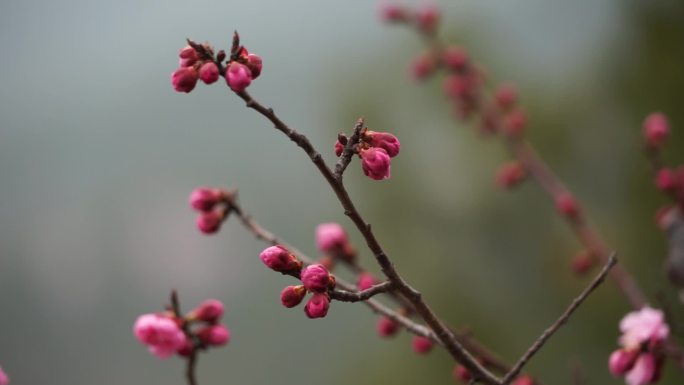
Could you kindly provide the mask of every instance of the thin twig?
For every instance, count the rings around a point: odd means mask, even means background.
[[[195,371],[197,359],[197,350],[193,349],[189,356],[187,357],[186,370],[186,378],[189,385],[197,385],[196,374],[196,369]]]
[[[384,292],[391,291],[393,287],[393,283],[390,281],[385,281],[381,283],[374,285],[367,289],[360,291],[351,291],[336,289],[329,291],[331,298],[339,301],[348,302],[356,302],[363,301],[367,300],[376,295]]]
[[[550,337],[562,326],[567,322],[569,318],[574,312],[583,302],[604,280],[609,271],[614,267],[617,262],[614,251],[608,261],[601,271],[584,291],[576,298],[559,318],[539,336],[529,349],[525,352],[511,370],[504,377],[501,383],[503,385],[509,384],[520,372],[526,364],[543,346]]]
[[[364,118],[359,118],[356,123],[352,135],[348,140],[342,153],[335,167],[334,175],[335,179],[340,180],[345,170],[351,161],[353,156],[355,152],[355,148],[359,141],[360,140],[361,132],[364,127]]]

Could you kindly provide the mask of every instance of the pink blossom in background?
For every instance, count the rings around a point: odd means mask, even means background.
[[[183,347],[186,343],[186,337],[184,333],[180,328],[175,320],[167,316],[156,314],[144,314],[139,317],[134,324],[133,331],[137,339],[142,343],[149,346],[149,351],[153,354],[162,359],[167,358]]]
[[[378,319],[377,326],[377,331],[380,336],[385,338],[393,336],[398,332],[400,328],[398,324],[394,321],[384,316]]]
[[[647,116],[643,124],[644,136],[647,144],[651,147],[656,149],[662,147],[669,134],[670,129],[668,120],[664,113],[656,112]]]
[[[8,385],[9,383],[9,377],[4,371],[1,366],[0,368],[0,385]]]
[[[205,212],[211,211],[221,200],[222,196],[220,191],[216,189],[212,188],[204,187],[200,187],[192,191],[189,197],[189,203],[192,208],[198,211]]]
[[[221,324],[217,324],[204,327],[197,332],[198,338],[204,343],[208,345],[215,346],[219,346],[224,345],[228,343],[230,339],[230,331],[225,325]]]
[[[414,336],[412,340],[412,347],[415,352],[421,354],[426,354],[431,351],[435,343],[430,339],[420,336]]]
[[[224,310],[224,306],[222,302],[218,300],[214,299],[209,299],[202,302],[192,313],[190,318],[210,323],[215,323],[223,316]]]
[[[332,222],[330,223],[322,223],[317,226],[315,231],[316,237],[316,243],[319,250],[325,253],[330,253],[342,248],[348,243],[347,233],[341,225]]]
[[[365,272],[364,272],[360,274],[357,282],[357,286],[359,290],[366,290],[376,284],[375,279],[372,274]]]

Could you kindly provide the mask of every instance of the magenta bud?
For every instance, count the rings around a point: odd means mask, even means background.
[[[8,385],[10,380],[9,377],[4,370],[0,367],[0,385]]]
[[[389,154],[384,149],[376,147],[372,147],[366,150],[361,150],[360,155],[362,159],[362,168],[365,175],[375,180],[381,180],[390,178],[390,174],[391,162]]]
[[[195,348],[193,343],[191,339],[187,338],[189,339],[186,339],[185,344],[182,346],[177,350],[177,354],[183,357],[189,357],[193,352]]]
[[[574,273],[579,276],[583,275],[589,271],[595,264],[595,260],[592,255],[589,251],[585,250],[585,251],[580,252],[573,257],[571,264],[571,268]]]
[[[460,381],[465,383],[469,382],[471,378],[471,374],[469,370],[462,365],[458,364],[454,366],[453,374],[454,378]]]
[[[469,62],[469,58],[467,52],[461,47],[453,46],[449,46],[443,51],[442,56],[442,60],[444,64],[447,68],[451,70],[460,72],[465,70]]]
[[[302,262],[300,261],[283,246],[278,245],[276,246],[272,246],[267,248],[260,253],[260,259],[266,266],[275,271],[282,272],[288,272],[301,270]]]
[[[179,326],[175,319],[167,316],[156,314],[145,314],[138,317],[133,328],[133,333],[140,342],[148,346],[150,352],[163,360],[174,354],[186,344],[186,336]]]
[[[527,375],[523,375],[523,376],[518,377],[510,384],[513,385],[534,385],[534,379],[531,377]]]
[[[209,299],[202,302],[191,314],[189,318],[209,323],[215,323],[223,316],[224,310],[224,306],[222,302],[218,300],[214,299]]]
[[[501,166],[497,171],[495,177],[496,184],[500,187],[505,189],[509,189],[516,186],[525,179],[526,175],[525,170],[520,162],[516,161],[512,161]]]
[[[248,54],[247,57],[246,66],[250,69],[252,77],[252,79],[256,79],[260,74],[262,70],[262,60],[258,55],[252,54]]]
[[[504,117],[503,124],[503,132],[510,136],[520,136],[523,132],[527,123],[526,113],[521,108],[516,108],[511,111]]]
[[[410,72],[412,76],[415,80],[424,80],[428,77],[433,74],[436,69],[436,64],[435,59],[431,53],[425,53],[416,57],[411,63],[410,68]]]
[[[399,324],[392,320],[388,318],[383,316],[378,321],[376,327],[377,331],[380,336],[384,338],[388,338],[396,335],[400,328]]]
[[[245,90],[251,83],[252,79],[252,74],[249,68],[243,64],[234,61],[231,62],[226,70],[225,77],[227,83],[232,90],[236,92],[241,92]]]
[[[427,3],[423,5],[417,12],[417,23],[419,28],[425,33],[432,33],[435,31],[440,19],[440,9],[436,5]]]
[[[217,81],[220,77],[219,70],[218,66],[213,62],[206,62],[200,67],[199,74],[200,79],[206,84],[211,84]]]
[[[662,113],[657,112],[649,115],[645,120],[643,125],[645,142],[652,148],[658,149],[662,146],[669,135],[670,128],[667,117]]]
[[[509,109],[515,105],[518,99],[518,93],[516,88],[511,84],[501,84],[497,89],[495,93],[495,99],[497,104],[501,109],[505,110]]]
[[[285,307],[290,308],[294,307],[301,303],[307,292],[304,286],[298,285],[300,286],[288,286],[283,289],[280,296],[281,302]]]
[[[203,233],[207,234],[211,234],[216,233],[219,229],[224,219],[223,213],[217,210],[213,210],[215,211],[203,212],[199,214],[196,220],[196,224],[199,230]]]
[[[188,67],[194,65],[198,59],[198,54],[195,49],[190,46],[186,46],[180,50],[179,55],[180,60],[179,65],[181,67]]]
[[[379,10],[379,14],[382,21],[387,22],[397,22],[404,21],[408,19],[408,13],[406,9],[401,5],[395,4],[388,2],[384,2],[380,4]]]
[[[330,223],[325,223],[319,224],[316,228],[316,242],[318,249],[324,253],[333,253],[344,248],[344,247],[348,242],[347,234],[341,225],[332,222]]]
[[[192,67],[182,67],[173,72],[171,78],[174,89],[178,92],[183,92],[188,93],[193,90],[197,83],[199,77],[197,71]]]
[[[392,158],[398,155],[400,150],[400,143],[397,137],[389,133],[385,132],[366,131],[366,137],[372,147],[378,147],[384,149],[391,158]]]
[[[657,171],[655,182],[658,189],[664,192],[672,192],[677,186],[677,177],[675,171],[668,169],[664,168]]]
[[[219,346],[224,345],[228,343],[230,339],[230,332],[227,327],[222,324],[215,324],[217,325],[212,325],[201,328],[197,333],[198,338],[206,345],[215,346]]]
[[[335,153],[337,157],[341,156],[344,150],[345,146],[338,140],[335,142],[334,149]]]
[[[376,282],[375,279],[372,274],[371,274],[367,272],[362,272],[359,276],[357,283],[357,285],[358,289],[362,291],[368,289],[373,286]]]
[[[301,272],[301,280],[305,288],[313,292],[326,292],[331,283],[331,277],[327,269],[322,264],[315,264],[305,267]]]
[[[189,198],[190,206],[194,209],[203,212],[208,212],[212,210],[216,205],[220,203],[222,199],[222,195],[220,190],[210,188],[203,187],[193,190]]]
[[[632,369],[639,354],[639,350],[628,350],[618,349],[610,355],[608,364],[610,373],[616,377],[623,375]]]
[[[556,207],[559,213],[565,217],[573,219],[578,217],[580,213],[580,209],[577,202],[573,196],[569,193],[563,193],[555,198]]]
[[[642,385],[654,383],[659,376],[660,368],[661,364],[658,363],[653,353],[648,352],[639,354],[633,366],[625,376],[625,381],[631,385]]]
[[[414,336],[412,340],[412,347],[414,351],[419,354],[426,354],[430,352],[434,344],[432,340],[422,336]]]
[[[305,313],[307,317],[312,319],[317,318],[321,318],[326,316],[328,312],[330,301],[329,296],[325,293],[315,293],[307,302],[304,309]]]

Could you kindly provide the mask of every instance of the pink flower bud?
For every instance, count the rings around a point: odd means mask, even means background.
[[[649,115],[645,120],[643,125],[644,131],[644,137],[647,143],[650,147],[658,149],[662,146],[669,135],[669,125],[667,117],[662,113],[657,112]]]
[[[332,257],[328,255],[322,256],[324,257],[319,258],[318,263],[324,266],[328,271],[332,271],[334,269],[335,265],[335,258]]]
[[[133,328],[134,334],[139,341],[148,346],[151,353],[162,359],[169,357],[186,344],[186,337],[184,333],[180,328],[175,320],[169,317],[156,314],[143,314],[136,321]]]
[[[424,4],[417,12],[417,23],[419,28],[425,33],[432,33],[436,30],[440,17],[440,10],[436,5],[432,4]]]
[[[222,212],[217,210],[213,210],[215,211],[203,212],[199,214],[196,220],[196,224],[198,228],[202,233],[207,234],[213,234],[217,232],[220,228],[224,217]]]
[[[512,385],[534,385],[534,381],[530,376],[524,375],[515,379],[511,384]]]
[[[385,22],[397,22],[404,21],[408,18],[408,14],[406,10],[403,6],[387,2],[382,2],[379,8],[379,12],[381,20]]]
[[[331,278],[327,269],[322,264],[313,264],[304,268],[301,273],[301,280],[306,289],[313,292],[326,292],[331,283]]]
[[[179,55],[180,60],[178,65],[181,67],[188,67],[194,65],[198,59],[198,55],[194,48],[190,46],[186,46],[180,50]]]
[[[345,146],[338,140],[335,142],[334,149],[335,153],[337,157],[341,156],[344,150]]]
[[[366,136],[369,140],[369,142],[372,147],[376,147],[384,149],[391,158],[392,158],[398,155],[400,150],[400,143],[397,137],[389,133],[385,132],[381,132],[367,131]]]
[[[579,276],[583,275],[589,271],[595,264],[595,260],[590,252],[585,250],[575,255],[572,260],[571,268],[574,273]]]
[[[454,366],[453,374],[454,378],[465,383],[467,383],[471,378],[471,374],[469,370],[462,365],[458,364]]]
[[[8,375],[4,372],[4,371],[0,366],[0,385],[8,385],[10,380]]]
[[[495,95],[495,99],[497,104],[501,109],[505,110],[509,109],[515,105],[518,99],[518,92],[516,88],[511,84],[502,84],[496,91]]]
[[[218,66],[213,62],[206,62],[200,67],[199,74],[200,79],[206,84],[211,84],[217,81],[220,78]]]
[[[382,337],[387,338],[394,336],[400,330],[400,326],[394,321],[388,318],[383,316],[378,321],[376,326],[378,334]]]
[[[300,261],[283,246],[278,245],[269,247],[262,251],[260,255],[260,259],[266,266],[275,271],[282,272],[288,272],[301,270],[302,262]]]
[[[366,150],[361,150],[360,155],[362,159],[362,168],[365,175],[375,180],[379,180],[388,179],[390,176],[390,170],[391,162],[390,157],[384,149],[373,147]]]
[[[188,93],[194,89],[197,83],[199,77],[197,71],[192,67],[182,67],[173,72],[171,78],[174,89],[178,92],[183,92]]]
[[[324,253],[333,253],[343,248],[348,242],[348,238],[346,233],[342,226],[336,223],[321,223],[316,228],[316,238],[317,248]]]
[[[431,53],[425,53],[418,56],[412,61],[410,66],[410,70],[412,77],[416,80],[424,80],[428,77],[433,74],[436,68],[436,64],[435,59]]]
[[[215,206],[221,202],[222,196],[220,190],[203,187],[202,188],[198,188],[192,191],[189,198],[189,202],[191,207],[196,210],[203,212],[208,212],[212,210]]]
[[[371,274],[367,272],[362,272],[359,276],[357,283],[357,285],[358,289],[362,291],[368,289],[373,286],[376,282],[375,279],[372,274]]]
[[[214,299],[210,299],[204,301],[191,313],[190,318],[209,323],[215,323],[223,316],[224,310],[224,306],[222,302],[218,300]]]
[[[569,193],[563,193],[556,197],[555,201],[556,207],[559,213],[564,216],[573,219],[578,217],[580,213],[580,209],[574,197]]]
[[[298,286],[288,286],[283,289],[280,296],[281,302],[285,307],[290,308],[297,306],[302,301],[306,294],[306,288],[300,285]]]
[[[442,56],[442,60],[445,66],[449,69],[454,71],[461,72],[465,70],[469,62],[469,58],[467,52],[461,47],[453,46],[449,46],[443,51]]]
[[[446,95],[451,98],[458,99],[462,99],[475,92],[476,85],[473,81],[472,77],[467,75],[459,74],[453,74],[448,76],[444,80],[443,87]]]
[[[526,173],[521,163],[517,161],[513,161],[505,164],[500,167],[497,171],[495,176],[495,180],[497,185],[502,188],[509,189],[515,186],[525,179]]]
[[[245,90],[251,83],[252,79],[252,73],[248,67],[238,62],[232,61],[226,70],[225,78],[227,83],[232,90],[236,92],[241,92]]]
[[[197,334],[198,337],[204,344],[212,346],[219,346],[224,345],[228,343],[230,339],[230,332],[227,327],[222,324],[217,324],[204,327],[199,330]]]
[[[639,350],[630,350],[618,349],[611,354],[609,360],[609,370],[611,374],[617,377],[623,375],[632,369],[639,354]]]
[[[525,113],[522,109],[516,108],[511,111],[504,117],[503,126],[503,132],[510,136],[518,136],[522,134],[525,128],[527,121]]]
[[[250,69],[252,77],[252,79],[256,79],[260,74],[262,70],[262,60],[258,55],[252,54],[248,54],[247,59],[246,66]]]
[[[654,379],[658,376],[658,365],[654,354],[650,353],[641,353],[638,357],[631,370],[626,374],[625,379],[628,385],[644,385],[652,383]]]
[[[192,340],[188,338],[186,338],[186,340],[183,346],[182,346],[177,350],[177,354],[183,357],[188,357],[192,354],[195,349],[195,348],[194,344]]]
[[[677,179],[675,171],[668,169],[664,168],[657,171],[655,182],[658,189],[664,192],[672,192],[677,186]]]
[[[414,351],[419,354],[426,354],[430,352],[434,344],[432,340],[421,336],[414,336],[412,340],[412,347]]]
[[[330,301],[329,296],[325,293],[315,293],[307,302],[304,309],[305,313],[308,317],[312,319],[317,318],[321,318],[326,316],[328,312]]]

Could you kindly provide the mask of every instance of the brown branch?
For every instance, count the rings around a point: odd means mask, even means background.
[[[355,148],[359,141],[360,140],[361,132],[364,127],[364,118],[359,118],[356,123],[352,135],[348,140],[343,152],[340,157],[335,167],[334,176],[336,179],[340,180],[345,170],[351,161],[353,156],[355,152]]]
[[[197,354],[197,350],[193,349],[189,356],[185,359],[187,360],[185,373],[188,385],[197,385],[196,374]],[[169,310],[173,312],[175,317],[179,319],[183,318],[182,316],[178,294],[174,288],[171,292],[170,299],[171,303],[169,309]],[[187,338],[192,338],[189,332],[188,328],[187,323],[184,322],[182,326],[182,330],[186,335]]]
[[[197,352],[194,348],[193,350],[187,358],[186,369],[185,373],[188,385],[197,385],[196,374],[196,369],[195,371],[197,360]]]
[[[559,318],[539,336],[529,349],[525,352],[514,366],[504,377],[501,383],[503,385],[507,385],[515,378],[530,359],[540,350],[550,337],[554,335],[568,320],[573,313],[604,280],[609,271],[614,267],[617,262],[614,251],[602,270],[582,293],[576,298]]]
[[[393,289],[393,283],[390,281],[385,281],[381,283],[374,285],[367,289],[360,291],[350,291],[338,289],[334,289],[329,291],[331,298],[339,301],[348,302],[356,302],[365,301],[369,299],[378,294],[390,291]]]

